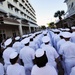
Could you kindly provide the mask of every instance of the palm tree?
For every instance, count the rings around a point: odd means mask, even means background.
[[[55,12],[54,17],[58,17],[61,23],[61,27],[65,27],[63,26],[62,25],[62,16],[66,14],[65,13],[64,10],[61,11],[57,10],[59,11]]]

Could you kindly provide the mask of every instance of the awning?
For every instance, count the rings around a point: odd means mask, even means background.
[[[16,17],[14,18],[18,17],[18,16],[11,13],[9,13],[10,18],[11,17]]]
[[[4,11],[6,10],[0,9],[0,13],[7,14],[9,12]]]
[[[38,27],[38,25],[29,23],[30,27]]]

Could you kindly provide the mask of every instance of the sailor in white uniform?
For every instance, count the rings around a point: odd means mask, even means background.
[[[60,33],[60,38],[61,38],[57,43],[57,52],[59,52],[59,50],[62,44],[64,44],[66,42],[62,35],[63,32]]]
[[[75,75],[75,66],[71,68],[71,72],[70,75]]]
[[[64,32],[63,37],[64,37],[66,41],[67,42],[63,44],[60,48],[59,53],[63,59],[63,60],[65,64],[67,75],[70,75],[71,69],[74,65],[75,67],[75,44],[69,41],[70,37],[71,37],[71,33],[67,32]]]
[[[20,51],[20,59],[22,59],[22,63],[23,62],[26,74],[27,75],[31,75],[31,70],[33,66],[33,62],[35,51],[35,50],[30,47],[29,46],[29,41],[30,43],[29,38],[24,38],[26,39],[22,40],[22,43],[24,43],[25,47],[23,47]]]
[[[32,75],[57,75],[57,73],[54,67],[52,66],[50,66],[47,64],[48,60],[46,54],[46,52],[41,49],[39,50],[37,50],[35,54],[35,64],[32,69],[31,74]]]
[[[25,72],[25,71],[24,67],[18,64],[17,62],[19,55],[17,52],[13,52],[10,56],[10,58],[11,66],[10,64],[7,68],[7,75],[26,75]]]
[[[4,65],[5,71],[6,71],[8,65],[10,65],[9,57],[12,52],[17,51],[15,49],[11,47],[12,45],[12,39],[10,38],[6,40],[4,44],[5,44],[6,48],[3,52]]]
[[[2,63],[0,63],[0,75],[4,75],[4,67]]]
[[[72,34],[70,40],[71,42],[75,43],[75,27],[71,27],[72,31]]]
[[[30,41],[29,46],[35,50],[36,50],[36,48],[35,44],[33,40],[33,35],[32,35],[28,38],[30,38]]]
[[[15,39],[15,42],[12,47],[19,53],[20,53],[20,50],[24,47],[24,43],[23,45],[20,41],[19,42],[20,38],[18,35]]]
[[[42,36],[42,42],[43,42],[40,47],[40,48],[44,47],[48,45],[51,46],[50,39],[48,36],[44,36],[43,38]]]
[[[72,34],[70,40],[71,42],[75,43],[75,32],[72,32]]]
[[[54,31],[55,34],[53,39],[53,43],[56,50],[57,50],[57,43],[60,39],[60,35],[59,37],[60,30],[56,29]]]

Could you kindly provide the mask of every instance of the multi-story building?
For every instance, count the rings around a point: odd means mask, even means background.
[[[75,26],[75,0],[66,0],[64,1],[66,4],[68,9],[67,10],[66,15],[65,13],[66,17],[65,20],[67,24],[66,24],[68,27]]]
[[[67,7],[67,12],[65,14],[65,18],[62,20],[63,24],[64,27],[68,27],[75,26],[75,0],[65,0],[64,2],[66,3]],[[60,26],[61,22],[60,21],[56,23],[58,27]]]
[[[67,5],[68,10],[67,11],[68,15],[67,13],[67,17],[69,17],[75,14],[75,0],[65,0],[65,2]]]
[[[2,2],[0,2],[0,35],[2,38],[11,37],[9,36],[15,37],[17,35],[21,35],[21,37],[24,33],[25,34],[35,31],[38,27],[38,25],[36,23],[36,16],[35,11],[31,4],[30,4],[28,0],[6,0]]]

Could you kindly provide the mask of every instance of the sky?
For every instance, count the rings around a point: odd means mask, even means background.
[[[54,22],[58,19],[54,18],[54,13],[59,10],[64,10],[66,13],[67,9],[67,6],[65,2],[64,4],[64,0],[29,0],[29,1],[35,10],[36,12],[36,16],[37,20],[36,18],[37,23],[39,26],[43,25],[47,26],[47,23],[53,22],[54,20]]]

